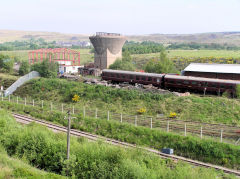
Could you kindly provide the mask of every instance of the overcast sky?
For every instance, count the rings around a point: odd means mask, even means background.
[[[240,31],[240,0],[0,0],[0,29],[39,31],[46,31],[85,34],[92,34],[96,32],[112,32],[121,33],[126,35],[135,34],[145,34],[162,33],[166,34],[179,33],[177,34],[188,33],[215,32],[228,31]]]

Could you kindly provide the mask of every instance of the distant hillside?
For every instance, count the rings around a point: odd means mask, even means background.
[[[77,34],[67,34],[55,32],[45,32],[29,31],[25,31],[7,30],[0,30],[0,43],[5,42],[19,40],[25,40],[33,38],[42,38],[46,40],[47,41],[78,41],[76,40],[83,41],[88,41],[88,39],[89,35]]]
[[[193,42],[198,43],[214,43],[221,44],[228,43],[226,44],[236,45],[240,46],[240,32],[214,32],[213,33],[209,33],[187,34],[159,34],[139,35],[135,35],[127,36],[129,41],[133,40],[134,41],[152,41],[166,44],[173,43],[189,43]],[[27,31],[5,30],[0,30],[0,43],[8,41],[20,40],[24,40],[32,38],[42,38],[48,41],[54,41],[52,40],[59,41],[89,41],[88,37],[90,36],[87,34],[68,34],[53,32],[47,32]]]
[[[208,33],[188,34],[154,34],[138,36],[129,36],[130,41],[131,40],[138,41],[148,41],[146,40],[158,42],[166,44],[173,43],[189,43],[193,42],[198,43],[212,43],[223,44],[225,43],[233,45],[240,45],[240,32],[218,32],[214,33]]]

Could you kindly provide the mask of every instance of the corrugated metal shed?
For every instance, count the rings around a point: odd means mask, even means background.
[[[184,70],[184,71],[201,72],[220,73],[229,73],[240,74],[240,64],[215,64],[199,63],[191,63],[191,64],[187,66]]]

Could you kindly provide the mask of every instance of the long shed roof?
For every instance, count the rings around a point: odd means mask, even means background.
[[[216,64],[200,63],[191,63],[191,64],[187,66],[184,70],[185,71],[201,72],[205,72],[220,73],[229,73],[240,74],[240,64]]]

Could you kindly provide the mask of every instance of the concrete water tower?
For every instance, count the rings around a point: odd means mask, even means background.
[[[97,32],[95,36],[88,37],[93,45],[95,50],[94,57],[94,67],[97,68],[101,69],[105,69],[109,67],[109,65],[113,64],[117,58],[121,58],[122,56],[122,48],[126,40],[126,37],[122,36],[119,34],[111,33]]]

